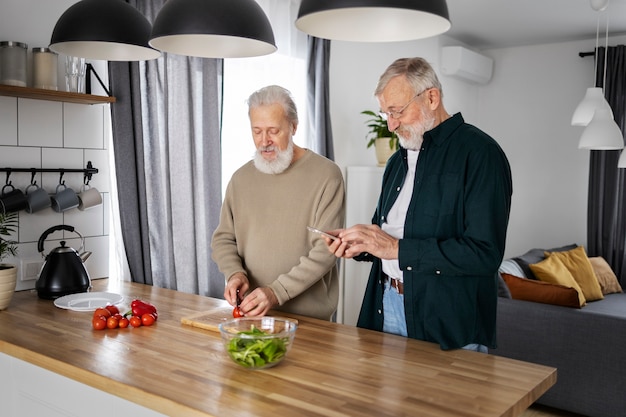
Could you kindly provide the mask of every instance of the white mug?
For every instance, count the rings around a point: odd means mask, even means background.
[[[93,207],[102,204],[102,196],[100,192],[96,188],[85,185],[82,190],[78,195],[79,203],[78,208],[82,211]]]

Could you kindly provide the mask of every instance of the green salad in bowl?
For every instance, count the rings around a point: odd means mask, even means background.
[[[292,344],[298,324],[296,320],[269,316],[254,318],[239,318],[220,323],[219,328],[226,351],[231,359],[240,366],[249,369],[262,369],[274,366],[282,361],[287,354]]]

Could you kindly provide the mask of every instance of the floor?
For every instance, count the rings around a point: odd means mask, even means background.
[[[523,413],[519,417],[584,417],[583,415],[577,414],[555,409],[540,405],[533,405]]]

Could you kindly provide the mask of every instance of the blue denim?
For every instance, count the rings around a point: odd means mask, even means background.
[[[390,281],[386,280],[383,296],[383,332],[395,334],[407,337],[408,333],[407,330],[404,306],[404,295],[398,293],[396,289],[390,286]],[[484,353],[488,353],[488,349],[486,346],[479,344],[473,343],[462,347],[462,349]]]
[[[389,280],[386,280],[383,296],[383,332],[390,333],[407,337],[408,333],[407,330],[404,306],[404,295],[398,293],[396,289],[392,288]]]

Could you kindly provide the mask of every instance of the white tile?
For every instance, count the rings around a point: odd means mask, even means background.
[[[109,273],[109,240],[107,236],[101,237],[93,237],[85,239],[85,250],[92,252],[91,256],[86,260],[85,265],[92,279],[108,277]]]
[[[41,153],[39,148],[19,147],[2,147],[0,150],[0,167],[5,168],[41,168]],[[31,178],[31,173],[12,172],[9,178],[12,183],[12,185],[25,191],[26,187],[30,184]],[[6,180],[6,173],[2,172],[0,176],[1,185],[4,185]],[[40,185],[41,178],[41,174],[36,174],[35,179]]]
[[[111,210],[111,202],[110,193],[103,193],[103,218],[104,216],[103,223],[103,234],[108,236],[110,233]]]
[[[63,132],[62,103],[41,100],[27,99],[19,98],[18,103],[18,144],[21,146],[36,146],[61,147],[63,142],[62,132]]]
[[[19,214],[19,220],[20,224],[19,233],[19,242],[37,242],[42,234],[48,229],[59,224],[63,224],[63,214],[57,213],[50,208],[45,209],[32,214],[22,211]]]
[[[101,192],[110,192],[110,179],[108,174],[109,170],[109,150],[99,150],[85,149],[84,154],[84,165],[86,166],[88,161],[91,161],[93,166],[98,169],[98,174],[93,174],[89,184],[90,185],[96,188]]]
[[[6,145],[13,146],[17,145],[17,98],[9,97],[0,97],[0,145]]]
[[[63,103],[64,109],[63,113],[64,133],[64,139],[63,146],[67,148],[81,148],[104,149],[104,144],[103,119],[104,109],[104,105],[86,105],[70,103]]]
[[[103,205],[99,205],[88,209],[84,211],[77,209],[72,209],[64,212],[64,223],[70,225],[74,226],[75,230],[85,237],[90,236],[103,236],[104,224]]]
[[[60,168],[83,169],[83,149],[70,149],[42,148],[42,164],[43,168]],[[67,186],[78,192],[83,183],[83,173],[68,172],[63,175],[63,180]],[[60,173],[52,172],[54,173],[43,173],[42,178],[42,183],[45,189],[52,193],[54,193],[59,183]]]
[[[104,145],[105,149],[110,149],[112,141],[112,128],[111,113],[110,106],[108,105],[104,109],[103,115],[103,119]]]

